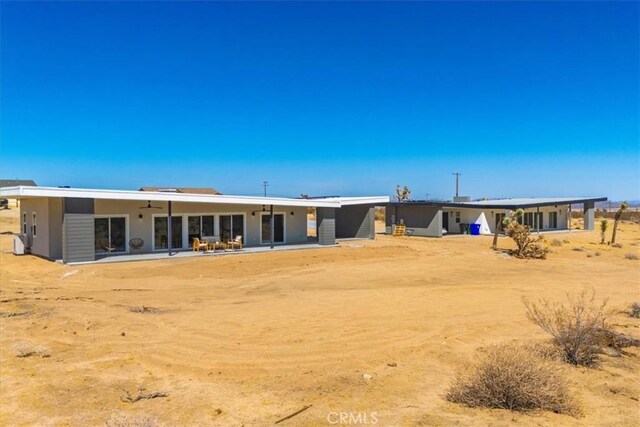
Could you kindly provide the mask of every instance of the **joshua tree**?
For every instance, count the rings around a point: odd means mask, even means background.
[[[406,186],[405,185],[402,189],[399,184],[398,186],[397,184],[396,191],[396,197],[398,202],[402,202],[409,199],[409,197],[411,193],[410,189]]]
[[[517,249],[513,250],[512,254],[518,258],[530,258],[545,259],[548,250],[542,243],[544,237],[540,236],[533,238],[531,235],[530,228],[519,223],[518,218],[522,217],[524,212],[521,208],[514,212],[510,212],[509,217],[505,218],[503,222],[505,229],[505,234],[513,240],[517,244]]]
[[[623,212],[627,210],[629,204],[625,201],[623,201],[620,206],[614,217],[614,222],[611,241],[611,244],[615,244],[616,235],[618,224]]]
[[[601,240],[601,244],[604,244],[605,242],[605,234],[607,230],[608,226],[608,220],[606,219],[601,219],[600,224]]]

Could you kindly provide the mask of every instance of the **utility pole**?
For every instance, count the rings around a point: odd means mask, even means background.
[[[268,181],[263,181],[263,182],[262,186],[263,184],[264,197],[268,196],[267,195],[267,187],[269,186]]]
[[[459,195],[459,176],[462,174],[458,172],[451,173],[456,177],[455,195],[457,198]]]

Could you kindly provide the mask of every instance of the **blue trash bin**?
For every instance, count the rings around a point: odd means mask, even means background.
[[[470,234],[473,235],[480,235],[480,224],[470,224]]]

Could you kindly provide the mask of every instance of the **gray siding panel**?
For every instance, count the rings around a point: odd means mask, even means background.
[[[336,210],[335,218],[336,238],[350,238],[375,239],[375,207],[368,205],[354,205],[352,206],[344,206]]]
[[[91,214],[68,214],[64,214],[62,242],[63,240],[63,259],[64,263],[94,261],[95,259],[95,247],[94,216]]]
[[[387,232],[391,233],[393,222],[398,223],[404,222],[408,229],[413,229],[413,235],[431,237],[442,237],[442,210],[440,207],[422,206],[406,206],[388,205],[386,209],[386,222]]]
[[[335,208],[317,208],[317,229],[318,243],[321,245],[335,245]]]

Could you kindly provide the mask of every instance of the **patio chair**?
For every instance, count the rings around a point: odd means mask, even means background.
[[[209,248],[207,249],[214,251],[218,249],[222,249],[223,250],[227,248],[227,246],[225,243],[221,242],[220,236],[213,236],[211,240],[208,241]]]
[[[242,248],[242,237],[243,236],[239,235],[233,240],[231,240],[227,242],[227,248],[233,250],[237,247],[237,248],[241,250]]]
[[[115,245],[111,244],[107,239],[102,239],[98,241],[99,247],[105,252],[105,256],[106,254],[110,254],[116,249]]]
[[[129,241],[129,246],[131,250],[132,254],[134,252],[142,253],[142,248],[144,245],[144,240],[140,238],[134,238]]]
[[[196,252],[200,251],[201,250],[206,251],[208,248],[208,243],[205,241],[201,242],[199,238],[194,238],[193,241],[193,251]]]

